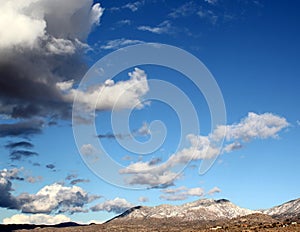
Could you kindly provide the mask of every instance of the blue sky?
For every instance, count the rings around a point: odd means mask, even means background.
[[[138,1],[82,1],[48,2],[41,0],[22,4],[8,1],[0,7],[0,68],[0,104],[1,108],[0,141],[2,157],[0,164],[0,188],[4,195],[0,197],[0,223],[31,222],[36,224],[40,220],[54,223],[69,220],[81,222],[104,221],[134,205],[180,204],[202,198],[225,198],[242,207],[253,209],[267,208],[299,197],[299,160],[300,112],[299,103],[300,71],[299,67],[300,41],[298,1],[235,0],[163,1],[150,0]],[[188,52],[203,62],[213,76],[221,91],[226,109],[226,125],[211,126],[210,108],[205,95],[184,75],[176,70],[156,65],[135,65],[120,72],[106,83],[108,67],[93,66],[98,60],[118,49],[129,45],[142,46],[146,43],[160,43],[175,46]],[[95,109],[95,130],[93,134],[86,129],[93,124],[90,117],[86,122],[75,119],[72,124],[72,103],[76,95],[81,109]],[[128,151],[124,146],[136,141],[148,143],[153,138],[161,139],[164,133],[162,125],[154,124],[155,119],[163,123],[167,133],[165,140],[152,152],[146,144],[140,152]],[[182,112],[169,106],[172,101],[190,111],[189,105],[183,100],[186,96],[198,117],[196,125],[192,118],[182,117]],[[220,154],[215,163],[203,176],[199,174],[200,163]],[[159,89],[156,80],[171,84],[181,91],[184,96]],[[97,82],[85,89],[80,89],[80,81],[90,68],[86,77],[92,76]],[[123,167],[117,170],[111,169],[104,161],[103,151]],[[165,103],[147,98],[158,95],[168,97],[169,101]],[[73,130],[76,125],[81,128],[80,135],[74,138]],[[150,54],[138,53],[136,58],[142,60]],[[188,131],[181,132],[181,123],[187,125]],[[187,167],[176,176],[176,172],[182,165]],[[126,112],[130,114],[129,121],[123,120]],[[223,149],[218,146],[224,135]],[[102,145],[104,150],[100,153],[97,143]],[[112,124],[111,117],[116,116],[118,120]],[[102,99],[95,101],[101,91]],[[106,177],[99,177],[99,173],[105,173]],[[197,132],[197,122],[200,126],[200,133]],[[125,130],[124,125],[129,126],[129,132]],[[110,65],[118,65],[122,60]]]

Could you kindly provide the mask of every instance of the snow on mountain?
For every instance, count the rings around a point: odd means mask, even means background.
[[[174,218],[179,219],[184,221],[205,220],[232,219],[239,216],[243,216],[260,212],[242,208],[235,205],[229,201],[224,199],[219,200],[207,199],[202,199],[196,201],[177,206],[169,205],[166,204],[153,207],[139,206],[132,208],[120,215],[115,218],[115,219],[124,221],[128,220],[139,219],[157,219]]]
[[[290,201],[280,205],[274,207],[269,209],[263,210],[260,212],[267,214],[271,216],[296,216],[300,214],[300,197],[299,199],[293,200]]]

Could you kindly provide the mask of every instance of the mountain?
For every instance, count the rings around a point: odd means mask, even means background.
[[[177,219],[181,221],[211,221],[216,220],[231,219],[239,216],[250,215],[248,214],[258,213],[258,211],[251,210],[242,208],[235,205],[228,200],[223,199],[219,200],[207,199],[203,199],[177,206],[171,205],[166,204],[153,207],[140,206],[134,207],[126,211],[122,214],[109,221],[121,221],[140,220],[149,219]]]
[[[265,214],[267,214],[273,217],[273,218],[284,219],[288,218],[295,219],[299,219],[296,221],[300,221],[300,198],[287,202],[269,209],[264,210],[260,211]]]

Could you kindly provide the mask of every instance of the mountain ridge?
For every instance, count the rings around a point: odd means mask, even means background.
[[[226,199],[220,199],[216,200],[212,199],[200,199],[195,201],[182,204],[183,205],[174,205],[164,204],[152,207],[148,206],[137,206],[133,207],[121,214],[107,221],[108,222],[115,220],[119,220],[148,219],[157,219],[176,218],[185,221],[190,221],[199,220],[203,221],[208,220],[208,221],[212,220],[231,219],[235,217],[249,215],[247,214],[259,213],[259,211],[251,210],[239,207],[234,204]]]
[[[252,210],[240,207],[226,199],[220,199],[216,200],[212,199],[201,199],[179,205],[164,204],[156,206],[136,206],[131,208],[119,215],[107,221],[106,223],[114,221],[131,221],[136,220],[159,219],[167,219],[171,218],[183,221],[203,221],[226,220],[244,216],[254,214],[263,214],[268,215],[277,219],[294,218],[300,218],[300,198],[291,200],[282,204],[268,209],[258,210]]]

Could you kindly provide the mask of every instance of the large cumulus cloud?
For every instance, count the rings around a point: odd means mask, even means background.
[[[10,170],[4,169],[0,171],[0,207],[3,208],[14,209],[19,210],[24,213],[34,213],[32,214],[44,213],[48,214],[53,213],[59,213],[66,212],[71,214],[79,212],[86,212],[88,211],[85,207],[87,204],[99,198],[101,196],[93,195],[89,194],[83,189],[77,186],[73,186],[69,187],[62,184],[54,183],[50,185],[46,185],[35,194],[23,193],[16,196],[13,194],[14,190],[12,186],[12,180],[19,179],[20,169],[12,169]]]
[[[60,1],[56,0],[49,1],[43,0],[27,0],[23,1],[13,0],[3,0],[0,6],[0,109],[0,114],[17,119],[29,119],[35,117],[41,117],[64,118],[68,117],[70,112],[70,104],[64,101],[61,91],[55,83],[68,80],[75,80],[81,77],[86,70],[86,66],[82,58],[83,52],[88,46],[85,42],[92,28],[99,23],[104,10],[98,3],[94,5],[92,0],[83,1],[79,0]]]

